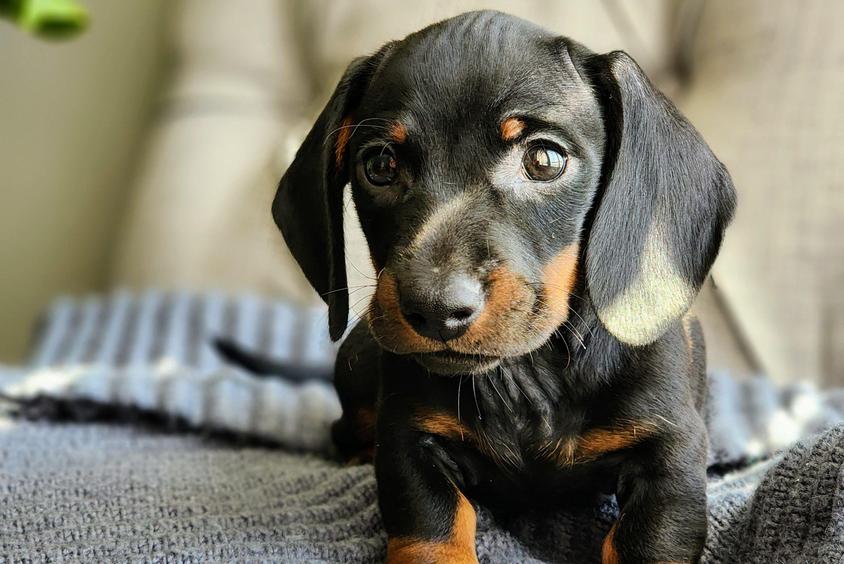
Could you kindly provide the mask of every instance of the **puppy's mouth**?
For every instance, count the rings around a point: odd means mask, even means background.
[[[432,372],[444,375],[477,374],[485,372],[496,367],[502,361],[500,357],[476,354],[467,354],[449,350],[425,353],[417,353],[412,356],[421,366]]]

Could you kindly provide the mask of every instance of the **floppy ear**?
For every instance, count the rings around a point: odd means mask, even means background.
[[[724,230],[731,219],[735,203],[734,189],[728,173],[693,127],[663,95],[656,90],[635,62],[622,51],[598,57],[594,77],[602,95],[608,139],[602,188],[598,194],[587,245],[586,278],[589,292],[601,322],[620,341],[633,345],[652,343],[678,318],[688,310],[706,277],[720,246]]]
[[[296,154],[295,158],[281,179],[272,206],[273,218],[280,229],[290,250],[310,283],[329,307],[329,332],[332,340],[338,340],[346,330],[349,310],[343,234],[343,189],[349,181],[349,164],[346,155],[346,146],[353,130],[352,112],[360,100],[378,63],[383,56],[386,48],[372,56],[355,59],[348,67],[327,104]]]

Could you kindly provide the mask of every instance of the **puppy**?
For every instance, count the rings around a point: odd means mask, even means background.
[[[503,13],[475,12],[438,23],[352,62],[280,183],[272,208],[273,216],[304,273],[329,306],[330,335],[337,341],[347,329],[348,297],[344,256],[342,193],[349,183],[378,279],[366,320],[354,327],[341,347],[334,377],[344,412],[333,428],[335,443],[349,457],[374,457],[380,507],[388,537],[388,562],[476,562],[474,502],[513,510],[525,506],[559,506],[590,492],[615,492],[621,513],[599,548],[604,563],[696,562],[706,538],[706,431],[700,412],[705,395],[704,350],[699,324],[686,313],[708,273],[733,212],[735,196],[729,175],[694,129],[623,51],[597,55],[575,42]]]

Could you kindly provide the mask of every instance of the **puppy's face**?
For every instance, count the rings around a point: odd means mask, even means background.
[[[598,101],[565,46],[539,30],[508,37],[502,46],[482,28],[455,30],[446,26],[409,37],[381,62],[354,113],[346,115],[335,141],[336,165],[349,167],[354,199],[378,277],[368,319],[372,334],[386,350],[412,355],[426,368],[442,374],[490,369],[503,357],[519,356],[541,346],[567,317],[580,254],[580,234],[600,177],[604,133]]]
[[[604,328],[622,343],[636,347],[654,342],[688,309],[711,268],[736,201],[729,175],[694,129],[624,52],[596,54],[565,38],[556,37],[523,20],[495,12],[474,12],[454,17],[386,46],[372,56],[353,60],[280,183],[272,208],[274,218],[307,278],[329,305],[329,331],[335,341],[345,332],[349,313],[343,237],[343,189],[349,182],[379,279],[367,321],[375,338],[389,351],[413,355],[422,365],[439,374],[477,372],[495,366],[502,358],[522,355],[542,345],[568,317],[572,298],[588,301]],[[573,297],[575,281],[583,281],[584,295]]]

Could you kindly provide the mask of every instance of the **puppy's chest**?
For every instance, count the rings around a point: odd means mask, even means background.
[[[503,466],[513,468],[547,464],[565,467],[582,461],[589,422],[589,406],[582,402],[566,398],[563,391],[553,386],[540,384],[535,380],[514,372],[509,380],[502,378],[497,383],[489,378],[473,386],[471,397],[463,397],[459,405],[462,413],[458,414],[469,433],[470,439],[481,453]]]
[[[548,375],[513,369],[505,374],[478,376],[473,379],[442,381],[430,398],[434,403],[419,420],[424,430],[448,439],[454,457],[479,484],[485,480],[492,490],[509,489],[526,492],[537,486],[541,495],[551,489],[557,491],[594,485],[604,477],[613,475],[619,464],[632,449],[654,433],[654,427],[641,420],[623,416],[618,405],[599,395],[579,393],[580,384],[572,373]]]
[[[546,481],[551,477],[563,480],[595,473],[597,468],[615,467],[626,454],[655,433],[656,429],[646,421],[622,416],[604,401],[598,406],[568,394],[563,390],[531,385],[525,381],[514,381],[510,387],[500,380],[496,384],[489,380],[477,383],[471,393],[461,397],[458,411],[452,412],[453,425],[443,425],[437,430],[448,434],[450,439],[472,458],[479,458],[495,470],[523,481],[539,480]]]
[[[469,422],[463,436],[455,440],[460,446],[456,451],[457,463],[465,469],[469,487],[479,492],[479,499],[486,497],[493,502],[506,500],[508,504],[540,505],[544,502],[582,495],[587,496],[599,491],[612,491],[618,465],[624,454],[624,446],[611,443],[611,439],[582,426],[576,416],[570,420],[546,423],[529,417],[514,417],[505,422],[497,418]]]
[[[602,448],[595,443],[596,435],[587,428],[581,410],[562,414],[529,412],[525,413],[499,412],[487,415],[485,419],[470,419],[466,426],[469,440],[478,452],[504,469],[515,471],[524,471],[534,468],[550,467],[563,471],[572,469],[576,465],[592,462],[600,457],[598,451]]]

